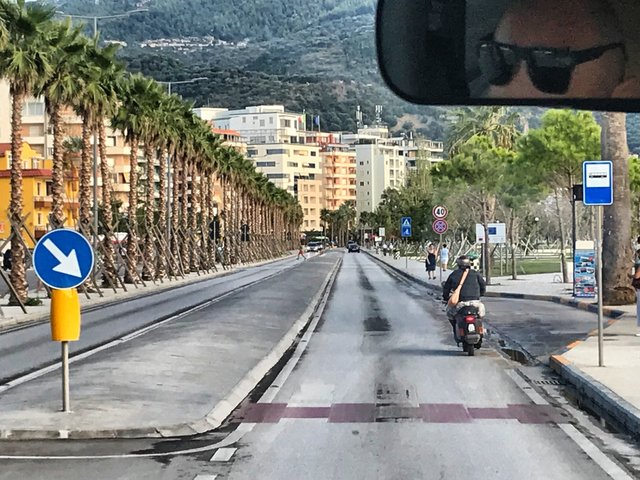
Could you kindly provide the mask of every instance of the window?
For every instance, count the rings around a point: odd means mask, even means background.
[[[45,183],[46,189],[46,196],[51,196],[52,194],[52,182],[47,182]]]
[[[314,163],[303,163],[303,168],[316,168],[316,164]]]
[[[307,156],[308,152],[304,150],[293,150],[293,154],[295,155],[302,156]]]
[[[364,162],[362,161],[358,163],[361,165],[364,165]]]
[[[32,102],[26,102],[24,106],[24,116],[40,116],[44,115],[44,102],[30,101]]]
[[[281,149],[267,149],[266,152],[267,155],[287,155],[289,154],[289,150],[280,148]]]
[[[40,163],[39,159],[33,158],[32,161],[32,168],[35,169],[39,169],[40,167]]]
[[[281,122],[281,127],[284,128],[290,128],[291,126],[291,120],[287,119],[282,119]]]
[[[38,225],[42,225],[42,215],[43,214],[39,213],[37,215],[37,223]]]
[[[257,162],[256,163],[256,167],[274,167],[276,166],[276,162],[274,161],[259,161]]]
[[[44,135],[44,126],[42,125],[30,125],[28,131],[28,136],[35,137],[39,137]]]
[[[264,119],[263,119],[261,120],[260,121],[260,127],[265,127],[265,123],[266,124]]]
[[[268,179],[289,179],[289,175],[288,174],[280,173],[275,173],[271,174],[268,174],[266,175]]]
[[[304,208],[304,214],[307,215],[309,214],[309,210],[308,208]]]
[[[41,196],[41,183],[39,182],[37,182],[36,185],[37,196]]]
[[[310,191],[313,192],[317,191],[316,190],[316,186],[315,185],[311,185],[310,187]]]
[[[300,165],[296,162],[287,162],[287,166],[289,167],[293,167],[296,168]]]
[[[258,150],[254,149],[248,149],[247,151],[247,155],[250,156],[254,156],[258,154]]]
[[[362,180],[360,183],[360,186],[364,186],[364,182]]]
[[[310,154],[312,156],[317,156],[317,152],[315,151],[311,151]]]
[[[303,199],[304,203],[309,203],[309,198],[308,196],[304,196]]]
[[[242,123],[245,124],[246,124],[246,117],[242,117]]]
[[[273,117],[269,117],[269,123],[271,126],[274,122],[274,118]]]
[[[107,137],[106,145],[110,147],[115,147],[116,145],[116,137],[114,136],[111,136]]]

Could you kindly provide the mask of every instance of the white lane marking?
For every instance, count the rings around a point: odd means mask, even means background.
[[[560,424],[559,427],[608,475],[615,480],[632,480],[632,477],[606,455],[574,426],[570,424]]]
[[[572,440],[610,477],[615,480],[630,480],[634,477],[629,476],[625,471],[614,462],[572,424],[558,424],[561,430]],[[536,391],[514,370],[508,370],[508,374],[522,391],[537,405],[549,405],[549,403]]]
[[[508,370],[507,373],[521,390],[537,405],[549,405],[549,402],[540,395],[517,371],[513,370]]]
[[[172,456],[187,455],[208,452],[212,451],[235,444],[256,427],[257,423],[241,423],[235,430],[222,440],[213,444],[195,448],[170,452],[139,454],[84,455],[47,456],[25,455],[0,455],[0,460],[64,460],[62,461],[75,460],[114,459],[139,458],[156,458]],[[321,289],[325,291],[321,302],[316,310],[316,315],[312,321],[313,326],[310,324],[306,334],[303,338],[307,337],[305,342],[300,342],[299,346],[309,344],[307,334],[313,333],[323,312],[331,292],[334,283],[341,265],[340,260]],[[295,358],[297,363],[301,355]],[[289,361],[289,363],[293,361],[293,356]]]
[[[194,480],[216,480],[217,476],[218,475],[206,475],[200,474],[195,477],[194,476]]]
[[[233,294],[256,285],[256,284],[269,279],[293,267],[287,265],[287,267],[263,278],[259,279],[248,284],[234,289],[204,303],[193,307],[186,311],[164,320],[142,328],[100,346],[77,355],[72,356],[69,360],[69,364],[83,360],[96,354],[135,339],[166,324],[208,307]],[[55,363],[48,366],[17,378],[0,386],[0,394],[10,389],[55,371],[61,368],[61,363]]]
[[[228,462],[232,457],[237,450],[237,448],[219,448],[210,459],[211,462]]]

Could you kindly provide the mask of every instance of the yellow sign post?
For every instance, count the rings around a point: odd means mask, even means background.
[[[51,332],[52,340],[61,342],[62,350],[62,388],[63,412],[70,412],[69,383],[69,356],[68,341],[78,341],[80,337],[80,325],[81,321],[80,310],[80,304],[77,291],[74,287],[73,289],[51,289]]]

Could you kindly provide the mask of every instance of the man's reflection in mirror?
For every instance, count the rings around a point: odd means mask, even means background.
[[[478,57],[483,76],[490,85],[485,95],[494,98],[529,98],[556,97],[579,98],[606,98],[618,95],[625,88],[623,84],[626,60],[624,40],[615,12],[610,5],[603,0],[518,0],[506,10],[494,34],[482,40],[478,48]]]

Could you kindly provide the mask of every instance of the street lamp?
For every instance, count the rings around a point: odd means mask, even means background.
[[[98,160],[97,145],[98,141],[97,136],[97,132],[94,131],[93,138],[93,209],[94,231],[94,241],[97,245],[99,224],[98,217],[97,172],[98,168],[97,166]],[[86,19],[93,20],[93,30],[94,38],[97,39],[98,33],[98,20],[113,19],[127,17],[134,14],[148,12],[147,8],[142,8],[123,12],[118,14],[106,15],[81,15],[69,14],[62,11],[56,11],[57,14],[71,18]],[[110,206],[104,206],[104,208],[110,208]]]
[[[157,81],[157,83],[165,85],[167,85],[168,94],[171,95],[172,91],[172,85],[193,83],[204,80],[208,80],[210,78],[206,77],[196,77],[198,78],[193,78],[188,80],[178,81]]]
[[[167,242],[170,243],[171,233],[171,194],[172,190],[171,185],[171,156],[167,155],[167,191],[166,212],[167,210],[166,219],[166,234]],[[172,85],[177,85],[193,83],[209,79],[209,77],[197,77],[186,80],[176,81],[157,81],[158,84],[167,85],[167,91],[170,96],[172,93]]]

